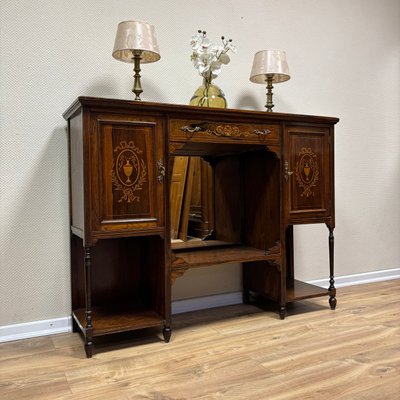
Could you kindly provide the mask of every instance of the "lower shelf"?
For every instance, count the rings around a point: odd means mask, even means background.
[[[151,327],[162,326],[165,321],[161,316],[152,309],[144,307],[127,308],[116,305],[115,306],[103,307],[96,307],[92,308],[93,336],[98,336]],[[73,310],[73,317],[83,332],[85,332],[86,321],[85,316],[85,309]]]
[[[266,251],[242,245],[231,245],[227,246],[211,246],[207,247],[205,246],[189,249],[180,248],[174,249],[175,256],[184,260],[190,268],[195,267],[213,265],[217,264],[239,262],[262,261],[270,259],[274,257],[270,255]]]
[[[317,297],[325,296],[330,294],[329,289],[321,288],[321,287],[310,284],[297,280],[291,280],[287,282],[286,293],[286,297],[288,302],[310,298]]]

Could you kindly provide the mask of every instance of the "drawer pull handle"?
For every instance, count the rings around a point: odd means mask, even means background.
[[[289,177],[293,174],[293,171],[289,171],[289,165],[287,161],[285,161],[284,164],[284,177],[286,181],[290,178]]]
[[[162,160],[160,160],[157,162],[159,173],[159,174],[157,178],[160,184],[161,183],[162,183],[164,179],[166,170],[164,165],[163,164]]]
[[[181,130],[185,132],[193,133],[197,132],[201,130],[201,128],[202,127],[196,126],[193,127],[185,125],[187,126],[183,126],[182,125]]]
[[[265,129],[262,131],[261,131],[257,129],[255,129],[254,132],[255,134],[265,136],[271,133],[271,130],[267,129]]]

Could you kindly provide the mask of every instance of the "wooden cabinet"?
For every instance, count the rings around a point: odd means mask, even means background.
[[[280,219],[273,222],[274,227],[282,224],[278,242],[282,254],[272,262],[258,263],[252,263],[244,266],[244,299],[248,302],[251,291],[263,295],[279,303],[280,318],[285,318],[287,303],[299,300],[328,295],[331,308],[336,309],[336,291],[334,285],[334,244],[333,231],[335,226],[334,205],[334,132],[333,127],[337,120],[331,120],[331,124],[321,123],[317,124],[313,118],[309,116],[309,122],[305,121],[298,123],[289,121],[282,124],[282,146],[281,169],[278,179],[281,183],[282,190],[281,213]],[[325,223],[329,230],[328,242],[329,247],[329,288],[323,288],[300,281],[295,278],[294,244],[293,224]],[[271,228],[271,221],[262,220]],[[278,188],[273,191],[278,194]],[[276,211],[279,204],[275,204]]]
[[[81,97],[63,114],[69,123],[70,155],[72,305],[74,322],[84,334],[87,354],[91,357],[93,337],[101,335],[154,326],[163,327],[165,341],[169,340],[171,332],[171,284],[190,268],[233,262],[243,262],[243,300],[249,301],[258,294],[278,302],[281,319],[285,317],[287,302],[319,296],[329,296],[331,308],[336,306],[333,263],[334,195],[334,126],[339,120],[335,118],[226,109],[215,109],[176,105]],[[197,193],[194,211],[198,205],[205,208],[204,215],[200,214],[199,232],[205,232],[206,240],[190,240],[170,244],[171,230],[176,234],[176,214],[170,211],[170,204],[187,203],[185,199],[172,198],[175,192],[182,194],[178,172],[172,173],[169,160],[173,157],[201,157],[210,193]],[[325,223],[329,229],[329,288],[320,288],[295,280],[293,224]]]
[[[164,193],[165,159],[162,120],[152,116],[147,116],[142,120],[125,115],[95,114],[92,121],[91,164],[91,231],[96,237],[107,236],[109,232],[122,231],[123,236],[127,230],[134,232],[157,231],[165,227]]]
[[[71,250],[72,302],[74,325],[84,333],[87,357],[92,355],[93,338],[97,336],[149,327],[162,326],[165,340],[170,340],[170,286],[168,254],[169,236],[166,227],[166,161],[166,140],[164,134],[164,120],[156,113],[132,113],[121,107],[112,107],[109,102],[100,103],[81,98],[65,114],[69,124],[71,208]]]
[[[327,126],[290,125],[285,127],[284,140],[285,157],[283,174],[287,184],[284,186],[285,194],[285,209],[287,213],[285,217],[286,221],[292,223],[332,222],[334,198],[333,193],[333,131]]]
[[[285,230],[286,257],[285,262],[286,285],[284,299],[280,307],[281,319],[285,316],[285,303],[292,301],[321,296],[328,294],[331,308],[336,309],[336,291],[334,285],[334,271],[333,248],[334,244],[333,231],[335,226],[334,203],[334,136],[333,125],[292,124],[285,126],[284,137],[284,149],[285,156],[283,176],[284,180],[284,205],[285,214],[284,218]],[[329,230],[329,287],[324,289],[299,281],[295,279],[293,224],[325,223]],[[282,283],[284,278],[280,277]]]

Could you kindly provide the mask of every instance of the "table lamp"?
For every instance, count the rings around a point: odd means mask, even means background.
[[[288,64],[286,60],[286,53],[281,50],[262,50],[255,54],[252,68],[250,76],[250,81],[256,83],[263,84],[267,83],[267,102],[265,106],[268,112],[271,112],[274,105],[272,101],[272,95],[273,83],[277,83],[284,82],[290,79]]]
[[[120,23],[119,23],[115,40],[114,49],[112,55],[117,60],[129,63],[134,63],[134,85],[132,90],[136,95],[135,100],[141,100],[140,95],[143,91],[141,86],[140,77],[140,64],[158,61],[160,57],[154,26],[148,23],[140,21],[125,21]]]

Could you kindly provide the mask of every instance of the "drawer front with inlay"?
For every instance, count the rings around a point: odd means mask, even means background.
[[[260,143],[279,142],[279,125],[252,123],[236,123],[213,121],[205,121],[185,119],[171,119],[169,122],[170,140],[185,141],[196,141],[220,143],[234,142],[239,140],[243,143]]]

